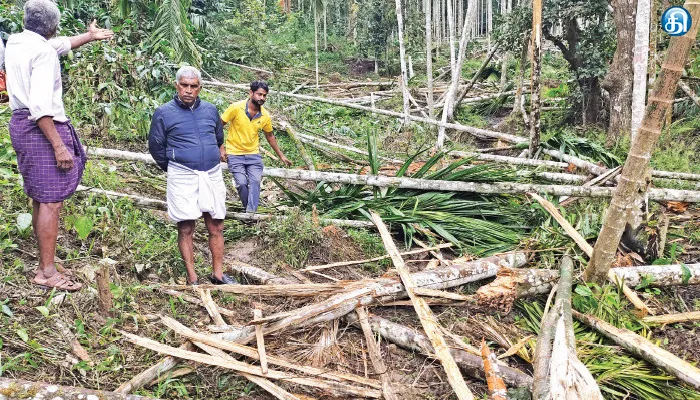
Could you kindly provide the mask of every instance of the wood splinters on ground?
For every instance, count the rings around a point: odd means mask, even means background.
[[[654,324],[661,325],[684,322],[695,321],[700,320],[700,310],[695,312],[691,312],[674,314],[669,314],[656,316],[646,317],[641,320],[644,322],[650,324]]]
[[[119,331],[125,339],[139,346],[164,354],[201,363],[219,367],[258,376],[263,376],[262,371],[260,367],[252,365],[232,359],[223,359],[221,358],[176,348],[162,344],[158,342],[123,331]],[[295,375],[284,372],[273,370],[269,370],[265,377],[272,379],[281,380],[302,385],[324,389],[337,393],[342,393],[361,397],[378,398],[382,395],[379,390],[363,387],[357,387],[343,383],[314,378],[299,377]]]
[[[373,212],[370,212],[373,221],[377,227],[385,247],[392,259],[394,265],[399,274],[412,302],[414,303],[414,307],[424,329],[431,341],[437,358],[441,361],[449,382],[460,400],[473,400],[474,397],[471,391],[467,386],[455,361],[450,353],[445,340],[440,331],[439,325],[428,304],[421,298],[413,294],[413,290],[416,286],[386,226],[379,215]]]
[[[383,360],[380,349],[373,334],[367,318],[368,317],[367,310],[363,307],[358,307],[356,311],[363,333],[367,342],[367,347],[374,370],[380,377],[382,384],[382,392],[385,400],[399,400],[396,392],[392,386],[390,375],[387,367]]]
[[[486,376],[486,380],[490,396],[490,400],[506,400],[507,396],[507,391],[506,386],[501,376],[499,366],[495,354],[491,352],[486,344],[485,340],[482,339],[481,348],[481,354],[484,364],[484,369]]]
[[[263,330],[261,325],[257,324],[256,327],[256,332],[257,346],[261,367],[263,374],[267,374],[268,370],[267,359],[265,350],[264,337]],[[254,320],[258,320],[262,318],[262,312],[259,308],[255,308],[253,311]]]
[[[80,343],[76,337],[71,331],[67,325],[58,317],[54,318],[54,323],[57,329],[61,334],[70,347],[74,355],[78,357],[81,360],[86,362],[90,367],[94,366],[94,363],[85,349]]]
[[[206,289],[198,288],[197,290],[199,294],[203,304],[213,321],[215,325],[222,326],[227,325],[220,313],[218,312],[218,308],[211,296],[210,290]]]

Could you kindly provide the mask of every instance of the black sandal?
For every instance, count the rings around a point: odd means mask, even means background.
[[[222,274],[222,279],[220,280],[213,275],[212,274],[209,278],[212,284],[217,285],[229,284],[232,285],[240,285],[240,283],[234,278],[225,274]]]

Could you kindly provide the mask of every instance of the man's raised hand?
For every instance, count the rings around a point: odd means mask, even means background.
[[[97,25],[96,20],[93,20],[89,27],[88,32],[91,36],[91,40],[105,40],[110,39],[114,36],[114,32],[108,29],[98,28]]]

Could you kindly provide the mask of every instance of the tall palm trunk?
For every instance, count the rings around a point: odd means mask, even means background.
[[[542,0],[533,0],[532,9],[533,22],[532,23],[532,62],[531,87],[531,106],[530,129],[529,157],[534,158],[538,149],[540,140],[540,86],[541,64],[542,21]]]
[[[647,67],[649,51],[650,10],[651,6],[650,0],[637,0],[637,13],[635,30],[634,65],[634,81],[632,99],[631,132],[631,137],[633,141],[643,118],[647,84]]]
[[[319,81],[319,73],[318,50],[318,23],[317,2],[319,0],[312,0],[314,5],[313,9],[315,34],[314,38],[315,56],[315,74],[316,88],[318,91]]]
[[[404,25],[401,0],[395,0],[396,8],[396,13],[398,25],[398,37],[400,53],[401,81],[401,86],[403,101],[404,125],[407,125],[410,121],[408,117],[410,113],[409,99],[410,95],[408,91],[408,79],[406,61],[406,52],[404,42]]]
[[[684,7],[691,13],[692,23],[690,31],[682,36],[672,37],[666,54],[666,58],[649,99],[641,125],[625,162],[619,182],[608,209],[589,264],[584,273],[585,280],[601,283],[605,280],[610,267],[615,258],[617,248],[634,203],[646,191],[649,160],[661,134],[665,114],[673,103],[675,92],[691,48],[695,42],[700,21],[700,4],[686,0]]]
[[[424,0],[425,16],[425,25],[426,47],[426,65],[427,87],[427,100],[429,116],[432,120],[434,117],[434,111],[433,106],[434,102],[433,87],[433,77],[432,54],[432,26],[431,15],[432,11],[431,6],[431,0]]]

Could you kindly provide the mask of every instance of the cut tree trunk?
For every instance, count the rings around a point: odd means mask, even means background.
[[[617,47],[609,71],[601,85],[609,94],[610,100],[610,118],[607,136],[606,145],[610,147],[614,145],[624,136],[629,134],[631,127],[633,89],[635,74],[633,66],[635,47],[635,30],[636,0],[612,0],[613,18],[616,28]],[[641,25],[642,21],[636,22]]]
[[[385,319],[371,314],[368,318],[372,330],[386,340],[406,349],[419,352],[428,356],[432,356],[434,351],[430,341],[427,336],[414,329]],[[469,353],[464,350],[451,346],[450,351],[453,357],[465,374],[485,381],[486,378],[484,370],[483,360],[479,356]],[[504,380],[509,387],[531,387],[532,383],[532,378],[528,375],[514,368],[499,366]],[[359,322],[354,314],[348,314],[345,318],[349,322],[359,327]]]
[[[533,399],[537,400],[578,399],[603,400],[599,387],[589,371],[578,359],[576,355],[576,342],[573,326],[571,301],[573,272],[573,262],[570,257],[564,256],[561,263],[561,277],[557,286],[555,305],[544,317],[538,338],[534,356]]]
[[[622,268],[611,268],[613,274],[621,279],[629,286],[635,287],[641,283],[646,280],[650,286],[662,287],[666,286],[685,285],[689,284],[694,285],[700,284],[700,263],[695,264],[658,265],[654,265]]]
[[[13,379],[0,377],[0,399],[41,399],[64,400],[99,399],[106,400],[155,400],[154,398],[99,390],[94,390],[78,387],[61,386],[49,383],[41,382],[34,382],[18,379]]]
[[[700,391],[700,369],[692,365],[667,351],[662,349],[646,339],[629,330],[618,328],[606,322],[592,316],[579,313],[574,311],[575,318],[590,327],[636,356],[646,360],[652,364],[668,372],[683,382],[693,387]],[[663,70],[661,74],[663,77]]]
[[[695,42],[700,21],[700,4],[688,1],[684,6],[691,13],[692,25],[690,30],[685,36],[676,36],[671,38],[665,61],[650,97],[643,121],[636,139],[633,143],[623,168],[619,183],[609,206],[590,262],[583,276],[587,281],[602,282],[606,277],[614,258],[631,209],[639,198],[647,191],[646,177],[651,156],[661,134],[664,116],[672,104],[676,88],[691,48]]]
[[[661,325],[700,320],[700,310],[695,312],[691,312],[675,314],[670,314],[657,316],[647,317],[643,318],[643,322],[648,324]]]
[[[102,195],[109,198],[118,199],[127,199],[133,202],[136,206],[161,210],[167,210],[167,203],[162,200],[152,199],[134,195],[110,191],[82,186],[78,186],[76,191],[78,194],[83,193],[90,193]],[[247,221],[265,221],[277,218],[284,219],[288,217],[284,215],[255,214],[231,212],[227,212],[226,218],[231,219]],[[343,220],[327,219],[321,218],[319,221],[323,224],[340,226],[341,227],[370,228],[374,226],[372,223],[365,221]]]
[[[542,43],[542,0],[533,0],[532,5],[532,53],[531,92],[530,125],[529,158],[536,158],[540,140],[540,90]]]

